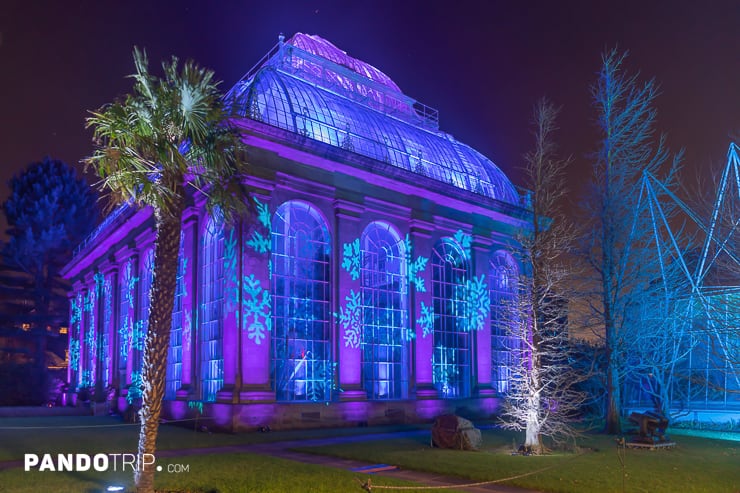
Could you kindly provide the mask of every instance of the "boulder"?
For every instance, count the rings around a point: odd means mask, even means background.
[[[432,430],[432,445],[435,447],[462,450],[478,450],[482,444],[481,431],[473,426],[472,422],[468,420],[452,414],[447,414],[436,417]]]

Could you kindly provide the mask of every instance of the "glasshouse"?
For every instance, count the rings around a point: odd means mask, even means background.
[[[217,216],[208,216],[202,195],[194,194],[183,219],[178,277],[166,379],[165,415],[172,420],[204,415],[214,427],[227,429],[288,428],[349,424],[359,425],[428,420],[446,411],[491,416],[508,386],[505,311],[514,305],[516,279],[524,268],[515,260],[516,239],[532,225],[527,202],[493,161],[439,129],[438,112],[408,96],[382,71],[349,55],[321,37],[298,34],[280,42],[228,92],[226,99],[242,117],[234,121],[250,150],[250,175],[242,177],[255,212],[251,220],[226,228]],[[69,380],[74,388],[106,393],[119,413],[140,400],[142,353],[149,309],[154,221],[150,210],[123,205],[114,211],[80,247],[63,274],[72,282]]]

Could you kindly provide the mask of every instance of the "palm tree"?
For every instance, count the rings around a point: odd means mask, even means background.
[[[188,191],[196,190],[206,196],[209,213],[219,212],[227,223],[247,210],[239,176],[245,170],[244,149],[239,133],[229,122],[213,73],[190,61],[180,66],[176,57],[162,64],[164,77],[150,75],[146,53],[135,48],[133,54],[136,71],[132,93],[91,113],[86,125],[94,129],[95,153],[84,162],[93,167],[101,179],[100,188],[110,193],[114,203],[129,201],[140,206],[152,207],[155,223],[154,270],[150,301],[151,307],[143,357],[141,424],[138,449],[139,464],[143,464],[144,454],[154,454],[165,384],[167,355],[176,285],[176,276],[182,217]],[[154,468],[150,466],[134,473],[138,492],[153,492]]]

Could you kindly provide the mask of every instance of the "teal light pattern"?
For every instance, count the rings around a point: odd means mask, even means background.
[[[70,325],[74,328],[79,329],[78,325],[81,320],[82,312],[81,295],[79,294],[71,299],[71,316]]]
[[[92,387],[94,384],[94,374],[92,370],[84,370],[82,373],[80,386],[83,387]]]
[[[142,320],[138,320],[134,325],[131,342],[132,348],[138,350],[143,351],[144,349],[147,329],[146,325],[146,321]]]
[[[483,329],[485,325],[485,320],[490,308],[490,295],[488,286],[485,280],[485,275],[482,274],[478,279],[474,276],[471,280],[467,280],[456,297],[462,301],[461,306],[464,313],[464,317],[461,321],[462,325],[459,329],[465,331],[475,331]]]
[[[191,400],[187,402],[190,409],[194,409],[200,415],[204,414],[203,413],[203,401],[195,400]]]
[[[243,326],[248,332],[248,338],[254,340],[255,344],[260,345],[267,332],[272,330],[272,323],[271,310],[272,300],[269,292],[261,286],[261,282],[252,274],[243,277]]]
[[[459,230],[454,234],[454,238],[462,248],[464,252],[467,259],[471,259],[472,236],[465,233],[461,230]]]
[[[408,234],[407,234],[404,241],[409,284],[413,284],[415,286],[416,292],[426,292],[426,289],[422,275],[426,267],[428,261],[427,257],[420,256],[413,260],[413,248]]]
[[[438,318],[434,313],[433,306],[427,306],[423,301],[421,302],[420,315],[417,320],[417,324],[422,330],[422,335],[425,339],[429,335],[433,333],[435,319]]]
[[[131,384],[128,390],[127,397],[127,401],[129,405],[133,404],[134,400],[138,399],[142,397],[143,385],[144,384],[142,374],[140,371],[133,371],[131,375]]]
[[[190,310],[184,310],[184,318],[182,338],[182,345],[184,351],[189,351],[191,346],[191,340],[192,318]]]
[[[234,228],[230,228],[228,235],[224,235],[224,252],[223,256],[224,268],[224,278],[225,282],[224,291],[224,297],[226,304],[226,309],[227,313],[232,313],[236,310],[236,317],[239,318],[238,301],[237,262],[237,242]]]
[[[350,290],[350,294],[345,297],[346,302],[344,306],[340,306],[340,313],[335,315],[339,320],[344,330],[344,339],[346,347],[359,348],[362,340],[362,305],[360,293]]]
[[[135,306],[135,300],[134,298],[136,285],[139,280],[139,277],[134,277],[132,274],[132,264],[131,260],[129,260],[124,271],[125,289],[124,295],[129,307]]]
[[[450,348],[441,345],[434,347],[434,354],[432,359],[433,371],[433,383],[439,386],[440,391],[443,396],[450,395],[455,389],[456,383],[455,383],[458,372],[458,366],[455,361],[456,351],[454,348]]]
[[[69,364],[71,369],[75,372],[79,371],[80,353],[80,342],[76,339],[72,339],[69,343]]]
[[[257,254],[267,254],[271,249],[271,241],[270,237],[271,225],[271,217],[268,206],[255,197],[252,198],[255,202],[258,214],[257,217],[260,224],[266,229],[267,233],[264,234],[257,231],[252,231],[251,237],[247,240],[246,244],[252,248]]]
[[[103,385],[108,386],[110,382],[111,356],[109,355],[110,343],[108,330],[104,330],[100,341],[100,348],[98,358],[103,362]],[[103,314],[103,327],[111,327],[113,323],[113,318],[112,299],[113,295],[112,282],[110,276],[103,281],[102,293],[104,301]]]
[[[360,261],[361,257],[360,248],[360,239],[356,238],[353,242],[343,244],[343,256],[342,267],[350,274],[353,281],[359,279],[360,275]]]
[[[123,322],[122,326],[118,329],[120,344],[120,354],[122,358],[122,362],[126,362],[128,358],[128,355],[131,349],[132,339],[131,341],[132,332],[131,321],[128,315],[126,315]]]

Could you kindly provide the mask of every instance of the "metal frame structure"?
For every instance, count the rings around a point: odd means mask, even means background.
[[[740,253],[736,249],[740,219],[740,162],[738,145],[732,142],[729,147],[726,165],[721,176],[708,224],[663,183],[650,173],[645,172],[640,183],[638,205],[635,211],[634,225],[641,214],[648,210],[657,259],[659,259],[666,302],[672,295],[666,271],[668,262],[676,263],[685,278],[687,289],[680,295],[682,303],[676,304],[680,312],[673,322],[681,325],[676,332],[682,339],[679,360],[675,361],[671,406],[672,410],[686,413],[707,410],[727,410],[740,409],[740,285],[734,285],[739,280],[719,270],[721,264],[725,271],[740,273]],[[670,223],[665,212],[666,207],[676,207],[685,214],[704,238],[697,259],[687,247],[687,243]],[[641,406],[649,401],[642,391],[639,400],[627,404]],[[667,197],[668,204],[661,203],[661,197]]]

